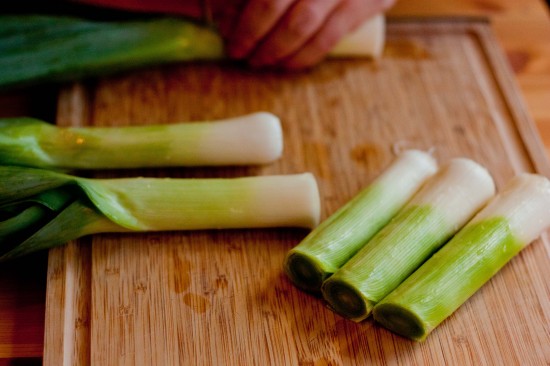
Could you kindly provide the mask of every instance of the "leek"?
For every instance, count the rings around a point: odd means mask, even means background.
[[[175,124],[119,127],[102,127],[62,128],[32,118],[17,118],[0,120],[0,165],[18,165],[45,168],[82,169],[117,168],[132,168],[170,166],[227,165],[262,164],[272,162],[281,156],[283,148],[283,138],[279,119],[270,113],[260,112],[243,116],[211,122],[179,123]]]
[[[223,40],[213,29],[183,19],[173,18],[155,18],[144,20],[122,21],[96,21],[64,16],[28,15],[6,15],[0,17],[0,88],[4,88],[47,81],[64,81],[102,75],[144,66],[195,60],[215,60],[224,58]],[[337,57],[377,57],[381,54],[384,42],[384,15],[377,15],[368,21],[355,32],[341,40],[330,55]]]
[[[381,300],[402,282],[457,231],[494,195],[495,189],[494,183],[489,173],[481,166],[470,160],[461,158],[452,160],[445,165],[429,180],[403,209],[354,256],[322,285],[323,296],[334,310],[344,316],[358,322],[363,320],[369,316],[375,304]]]
[[[38,250],[53,247],[85,235],[104,232],[186,230],[209,229],[277,227],[314,227],[318,224],[320,208],[319,196],[315,179],[310,173],[290,175],[247,177],[243,178],[192,179],[148,178],[93,179],[77,177],[49,170],[11,166],[0,166],[0,235],[2,239],[0,249],[0,260],[11,259]]]
[[[447,244],[374,308],[374,318],[385,327],[398,334],[419,341],[424,340],[431,331],[457,309],[508,262],[525,247],[541,234],[544,229],[550,225],[550,181],[544,177],[526,173],[513,178],[494,199]]]
[[[382,228],[413,195],[417,191],[427,178],[436,172],[436,163],[430,154],[414,150],[410,150],[400,154],[390,166],[367,187],[313,231],[297,246],[288,253],[284,265],[285,272],[295,285],[304,290],[316,292],[320,291],[321,283],[345,263],[377,232]]]

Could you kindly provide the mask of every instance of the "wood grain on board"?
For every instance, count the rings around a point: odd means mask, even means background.
[[[491,27],[495,34],[499,44],[503,49],[512,68],[531,116],[535,122],[546,148],[546,153],[550,155],[550,115],[548,105],[550,98],[550,13],[549,2],[542,0],[448,0],[444,1],[424,0],[399,0],[389,11],[390,16],[401,17],[421,16],[425,17],[444,16],[483,16],[490,19]]]
[[[224,364],[228,365],[349,364],[546,364],[550,362],[549,245],[546,236],[530,245],[422,343],[416,343],[389,333],[371,320],[358,324],[345,320],[328,309],[321,300],[296,289],[280,271],[284,255],[308,233],[300,229],[271,229],[96,235],[51,251],[49,259],[44,364],[49,365],[89,364],[112,365],[151,364]],[[153,124],[229,117],[264,109],[281,116],[286,147],[282,159],[274,164],[257,167],[202,168],[104,172],[97,176],[235,177],[240,176],[312,172],[318,178],[324,219],[363,188],[391,161],[395,148],[433,148],[440,162],[459,155],[475,159],[489,168],[499,187],[519,171],[550,173],[540,140],[519,96],[513,78],[489,28],[483,21],[448,21],[403,21],[390,24],[385,57],[376,63],[354,60],[330,61],[305,74],[257,73],[230,65],[208,64],[151,69],[64,90],[59,101],[58,124],[66,126],[104,126]]]

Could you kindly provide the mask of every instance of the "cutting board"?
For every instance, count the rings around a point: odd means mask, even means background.
[[[94,364],[99,365],[362,365],[366,364],[547,365],[550,361],[549,244],[546,234],[523,251],[428,337],[422,344],[391,334],[371,320],[356,324],[333,313],[320,299],[297,290],[281,272],[284,254],[308,234],[302,229],[258,229],[159,233],[94,235],[52,250],[49,257],[44,361],[46,365]],[[386,52],[381,60],[330,60],[309,71],[295,73],[257,72],[226,63],[180,65],[149,69],[69,87],[59,97],[58,124],[65,126],[109,126],[155,124],[231,117],[263,109],[281,116],[286,147],[282,159],[270,165],[249,167],[154,169],[92,173],[100,177],[145,176],[196,177],[225,177],[312,172],[318,180],[322,204],[322,218],[326,218],[372,181],[392,160],[396,151],[408,148],[432,149],[441,162],[460,156],[476,159],[491,171],[499,187],[518,172],[537,172],[550,176],[549,167],[535,128],[521,101],[513,77],[487,23],[479,20],[401,20],[389,22]]]

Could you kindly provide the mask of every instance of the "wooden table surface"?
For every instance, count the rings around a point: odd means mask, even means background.
[[[547,8],[543,0],[450,0],[443,2],[436,0],[401,0],[389,13],[393,16],[403,16],[482,15],[490,18],[496,35],[507,55],[529,110],[536,123],[548,153],[550,153],[550,109],[546,105],[550,99],[550,20]],[[19,364],[40,364],[43,344],[45,291],[47,258],[45,252],[0,266],[0,365],[11,364],[16,358]],[[36,88],[0,93],[0,117],[29,115],[50,120],[54,118],[57,89],[48,85]]]

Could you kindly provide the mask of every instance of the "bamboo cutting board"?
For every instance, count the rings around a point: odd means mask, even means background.
[[[44,361],[46,365],[92,364],[97,365],[358,365],[369,364],[546,365],[550,363],[549,243],[546,235],[524,250],[421,344],[391,334],[370,320],[357,325],[331,312],[321,300],[295,289],[280,271],[285,253],[308,233],[300,229],[273,229],[96,235],[51,251],[49,260]],[[69,88],[60,95],[58,119],[59,125],[84,126],[138,125],[231,117],[259,110],[268,110],[282,117],[286,150],[281,160],[268,166],[102,172],[98,176],[230,177],[311,171],[317,177],[322,199],[322,218],[326,218],[368,184],[392,159],[395,148],[433,148],[440,162],[458,156],[473,158],[490,169],[499,187],[517,172],[537,172],[550,176],[550,170],[534,127],[521,102],[513,78],[487,24],[481,21],[408,21],[390,22],[385,57],[377,63],[360,60],[328,61],[313,70],[301,73],[254,72],[226,64],[181,65],[147,70]]]

